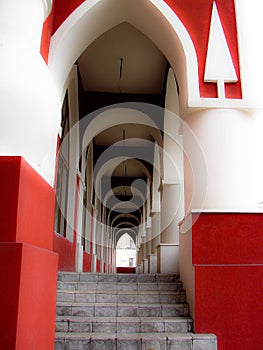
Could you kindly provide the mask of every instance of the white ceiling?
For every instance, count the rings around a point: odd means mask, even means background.
[[[116,92],[150,94],[161,94],[162,91],[164,78],[167,65],[167,61],[159,49],[143,34],[128,23],[124,22],[106,32],[91,44],[82,54],[79,58],[78,62],[84,90],[89,91]],[[121,58],[123,58],[122,69],[122,76],[120,79],[120,72]]]

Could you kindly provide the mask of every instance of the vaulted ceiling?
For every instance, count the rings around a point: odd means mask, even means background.
[[[83,85],[84,91],[93,91],[142,94],[162,94],[165,73],[167,65],[167,60],[156,46],[146,36],[129,24],[124,22],[105,33],[91,44],[82,54],[78,60],[78,64]]]
[[[143,34],[128,23],[123,22],[105,33],[91,44],[77,60],[86,105],[92,105],[98,108],[112,103],[130,101],[144,101],[151,100],[161,101],[163,96],[168,62],[159,49]],[[138,125],[130,123],[125,123],[121,125],[115,126],[103,131],[94,137],[95,151],[95,162],[103,155],[102,165],[108,162],[110,164],[103,176],[102,183],[108,183],[108,178],[111,178],[111,183],[113,196],[107,199],[108,211],[110,206],[116,210],[115,214],[111,214],[112,220],[122,212],[124,221],[134,225],[131,218],[124,213],[134,212],[135,216],[139,219],[141,215],[141,205],[146,199],[146,187],[142,185],[142,180],[146,186],[147,178],[152,177],[152,169],[154,146],[157,131],[146,125]],[[117,197],[121,202],[120,208],[115,208]],[[104,195],[108,193],[108,184],[105,188]],[[88,107],[92,110],[96,108]],[[115,224],[119,223],[120,219]]]

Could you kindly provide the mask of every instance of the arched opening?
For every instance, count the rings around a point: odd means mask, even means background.
[[[177,114],[179,110],[179,97],[185,98],[187,82],[182,78],[185,72],[182,68],[186,61],[181,58],[183,47],[176,33],[172,36],[178,50],[177,59],[166,52],[168,45],[158,42],[158,35],[149,31],[136,10],[137,18],[126,20],[119,16],[135,10],[134,6],[129,2],[129,6],[120,6],[115,18],[107,30],[102,26],[94,32],[95,41],[80,36],[82,48],[78,47],[73,54],[79,54],[67,80],[64,74],[59,79],[60,69],[55,69],[61,93],[67,91],[64,104],[68,102],[72,115],[69,114],[71,129],[66,138],[62,140],[60,152],[69,170],[67,185],[67,199],[58,199],[58,207],[63,206],[66,223],[61,234],[70,239],[76,244],[76,269],[103,272],[115,271],[116,264],[116,253],[119,232],[135,236],[133,240],[137,251],[136,261],[138,266],[138,271],[153,272],[159,268],[148,263],[148,256],[161,254],[157,250],[173,247],[172,255],[176,254],[176,260],[172,259],[171,265],[176,266],[174,273],[178,268],[178,223],[183,217],[184,210],[183,187],[183,153]],[[141,1],[143,11],[150,15],[149,22],[162,15],[154,6]],[[51,50],[51,71],[56,65],[56,59],[60,54]],[[65,41],[72,39],[64,33],[58,52],[62,53]],[[167,19],[162,29],[166,34],[171,25]],[[63,58],[61,66],[68,70],[68,58]],[[162,206],[169,206],[168,215],[162,214]],[[171,187],[176,188],[173,192],[176,198],[171,198],[167,193],[171,192]],[[171,68],[172,62],[178,72],[178,82],[176,72]],[[62,180],[59,173],[57,184],[61,186]],[[175,138],[168,133],[175,132]],[[86,11],[82,20],[87,19]],[[182,34],[183,30],[176,18]],[[172,109],[168,114],[166,107]],[[98,18],[104,13],[99,11]],[[97,9],[95,5],[90,11]],[[71,30],[74,35],[74,25]],[[174,272],[169,270],[160,272]]]
[[[136,245],[134,240],[129,233],[124,230],[117,242],[116,249],[116,268],[121,267],[126,267],[131,268],[136,267]]]
[[[96,1],[85,2],[74,11],[69,17],[60,27],[52,37],[49,58],[49,67],[54,79],[62,101],[68,84],[68,79],[72,65],[73,65],[84,51],[88,47],[98,38],[104,33],[124,22],[128,23],[145,35],[155,44],[167,59],[175,73],[179,83],[181,91],[180,97],[181,101],[181,108],[187,105],[190,105],[200,97],[198,79],[198,68],[196,52],[192,41],[185,27],[177,16],[165,2],[161,0],[133,0],[123,1],[115,0],[111,1],[102,0]]]

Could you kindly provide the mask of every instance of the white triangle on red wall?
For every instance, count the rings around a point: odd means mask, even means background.
[[[238,81],[237,75],[235,70],[232,58],[227,42],[220,18],[215,1],[213,5],[211,20],[209,37],[207,53],[205,70],[204,79],[205,82],[216,82],[218,86],[218,98],[225,98],[225,83],[234,82]]]

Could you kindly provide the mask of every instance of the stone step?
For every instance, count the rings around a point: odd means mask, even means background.
[[[57,302],[57,316],[84,316],[91,317],[95,316],[108,317],[189,317],[189,308],[188,304],[145,304],[113,303],[79,303]]]
[[[202,335],[190,333],[167,333],[169,332],[153,334],[155,333],[131,333],[127,334],[115,332],[116,333],[62,333],[64,332],[56,334],[55,350],[87,350],[91,349],[108,350],[159,350],[163,349],[176,350],[217,350],[216,336],[210,334]]]
[[[96,273],[86,273],[64,272],[59,272],[58,277],[58,281],[69,282],[112,282],[117,283],[117,282],[141,283],[139,282],[148,283],[173,283],[179,281],[179,276],[174,274],[118,274]]]
[[[75,332],[80,333],[84,332],[99,333],[101,332],[106,333],[146,333],[155,332],[160,333],[169,332],[186,333],[192,331],[192,321],[190,318],[172,317],[91,317],[57,316],[56,329],[57,332]]]
[[[122,282],[92,282],[62,281],[58,281],[57,286],[57,290],[79,290],[102,291],[110,291],[114,292],[121,291],[138,291],[142,290],[149,291],[176,291],[183,290],[183,286],[181,282],[168,283],[160,282],[151,282],[147,283],[143,282],[126,283]]]
[[[193,323],[189,316],[189,307],[186,301],[186,293],[177,275],[143,274],[111,274],[89,273],[59,273],[58,279],[57,300],[56,344],[54,350],[89,350],[93,349],[108,350],[190,350],[217,350],[216,336],[211,335],[200,335],[191,333],[193,328]]]
[[[171,291],[161,292],[157,290],[155,291],[151,291],[139,290],[131,292],[129,291],[106,291],[74,290],[58,290],[57,295],[57,302],[70,302],[72,303],[77,302],[100,303],[107,303],[111,302],[116,303],[116,302],[121,303],[166,303],[170,304],[185,303],[186,301],[186,296],[185,291]]]

